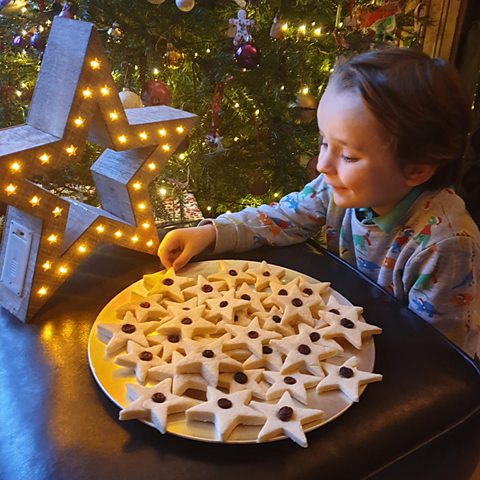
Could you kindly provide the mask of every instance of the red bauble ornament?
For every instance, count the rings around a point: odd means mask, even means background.
[[[239,67],[249,70],[253,69],[259,65],[261,54],[257,47],[251,43],[243,43],[237,47],[235,51],[235,58]]]
[[[141,98],[145,106],[170,105],[172,101],[172,94],[168,86],[164,83],[160,81],[156,80],[151,80],[146,83],[143,88],[141,94]]]
[[[266,194],[270,188],[270,182],[268,178],[262,170],[255,170],[252,175],[252,179],[249,185],[249,192],[253,195],[257,196]]]

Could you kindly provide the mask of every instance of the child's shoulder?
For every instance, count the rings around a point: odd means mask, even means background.
[[[480,246],[480,233],[476,224],[466,210],[464,202],[461,197],[457,195],[453,189],[447,188],[439,190],[423,192],[414,204],[409,216],[406,221],[413,232],[414,237],[426,240],[429,245],[440,242],[449,238],[460,237],[470,237],[474,243]]]

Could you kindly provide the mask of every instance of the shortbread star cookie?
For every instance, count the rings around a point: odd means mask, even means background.
[[[188,397],[181,397],[171,393],[172,379],[166,379],[161,382],[151,387],[144,387],[139,385],[127,384],[127,397],[134,401],[119,412],[119,420],[142,419],[151,420],[155,426],[161,433],[165,433],[167,424],[168,415],[185,411],[193,406],[198,402]]]
[[[222,291],[227,289],[227,284],[223,281],[210,281],[206,279],[203,275],[198,275],[197,284],[193,286],[184,289],[183,293],[186,299],[196,297],[198,305],[204,304],[206,299],[213,298],[218,298],[222,296]]]
[[[320,381],[316,388],[317,393],[333,389],[339,389],[354,402],[358,402],[360,393],[361,386],[365,384],[374,382],[381,381],[383,377],[382,375],[358,370],[356,366],[357,364],[357,358],[353,356],[346,361],[341,365],[335,365],[324,362],[321,364],[327,373],[326,377]]]
[[[244,390],[250,390],[253,396],[262,400],[266,398],[265,396],[266,388],[264,384],[258,383],[262,380],[263,369],[253,369],[251,370],[247,370],[228,373],[220,373],[218,381],[218,387],[224,388],[228,388],[229,392],[231,393]]]
[[[243,365],[245,369],[253,369],[260,368],[264,367],[274,371],[279,371],[282,367],[283,363],[283,359],[281,354],[275,346],[271,345],[263,345],[262,350],[262,354],[261,358],[260,358],[253,354],[245,360]]]
[[[381,333],[382,329],[376,325],[369,324],[364,321],[359,319],[357,313],[352,306],[349,310],[345,309],[339,310],[337,309],[332,309],[326,312],[324,318],[328,325],[327,327],[321,328],[322,335],[327,338],[335,338],[340,337],[346,340],[357,349],[361,349],[363,337]]]
[[[195,284],[195,280],[191,278],[177,275],[172,267],[163,272],[161,276],[156,279],[157,280],[153,287],[149,291],[149,295],[159,294],[163,294],[164,298],[169,298],[174,301],[179,302],[183,302],[185,299],[182,290]],[[146,284],[144,276],[144,285]]]
[[[294,335],[296,332],[294,328],[290,325],[286,324],[282,325],[281,322],[283,313],[282,310],[275,306],[273,306],[269,311],[261,312],[256,312],[252,314],[258,318],[263,329],[268,330],[275,331],[279,333],[284,336]]]
[[[198,302],[196,296],[190,299],[182,302],[167,301],[163,302],[167,310],[171,315],[172,317],[184,312],[188,311],[198,306]]]
[[[276,296],[273,295],[268,298],[283,310],[283,315],[281,321],[282,325],[296,325],[299,323],[306,323],[312,326],[315,324],[315,319],[312,314],[312,310],[322,302],[320,297],[316,298],[313,295],[309,297],[302,294],[297,284],[290,282],[288,288],[279,289]]]
[[[208,280],[213,281],[222,281],[226,282],[229,288],[236,288],[236,286],[245,282],[249,284],[254,283],[254,278],[245,272],[248,268],[248,262],[239,262],[231,263],[220,260],[218,263],[218,271],[208,276]]]
[[[282,268],[269,265],[266,261],[263,261],[257,266],[246,269],[246,273],[252,276],[255,280],[255,289],[258,291],[262,291],[268,287],[272,281],[275,282],[281,282],[281,280],[285,274],[285,270]]]
[[[185,354],[185,349],[184,340],[180,333],[173,333],[171,334],[164,334],[150,335],[148,339],[151,345],[160,345],[163,347],[162,354],[162,360],[169,362],[174,351],[178,351]]]
[[[266,400],[272,400],[280,397],[284,392],[288,391],[292,397],[304,404],[307,404],[307,393],[306,389],[311,388],[317,385],[321,379],[321,377],[298,373],[283,374],[279,372],[269,371],[264,371],[263,374],[265,380],[271,384],[266,393]]]
[[[242,369],[241,363],[226,355],[222,350],[223,343],[229,336],[228,334],[208,342],[198,342],[186,339],[185,344],[187,355],[176,364],[176,373],[200,373],[211,386],[216,386],[218,382],[218,376],[220,372],[234,372]]]
[[[148,373],[148,376],[154,380],[159,381],[163,380],[167,378],[173,378],[172,389],[173,393],[177,395],[182,395],[189,389],[204,391],[206,391],[208,385],[205,379],[198,373],[188,374],[182,374],[176,373],[176,364],[185,356],[175,350],[172,354],[171,362],[151,368]]]
[[[285,392],[276,404],[262,403],[255,401],[251,402],[251,406],[264,414],[267,418],[266,422],[257,437],[257,443],[264,442],[272,439],[279,435],[283,434],[305,449],[308,445],[303,426],[316,420],[321,420],[324,415],[324,411],[317,409],[307,409],[298,406],[291,397],[289,392]]]
[[[163,347],[160,345],[149,347],[144,347],[132,341],[128,341],[127,346],[127,354],[117,356],[114,360],[114,363],[121,366],[134,369],[137,380],[142,384],[144,383],[147,377],[149,369],[166,363],[160,358],[159,354]]]
[[[207,389],[207,402],[195,406],[190,408],[185,412],[187,421],[196,421],[211,422],[215,424],[216,437],[218,441],[226,441],[237,425],[262,425],[265,420],[265,415],[248,406],[252,394],[246,390],[228,394],[222,392],[210,386]]]
[[[323,377],[324,375],[320,365],[320,361],[333,356],[338,355],[343,353],[343,349],[335,342],[327,341],[321,338],[313,341],[309,333],[305,331],[296,335],[285,337],[280,340],[272,340],[270,345],[276,347],[283,353],[287,355],[280,372],[286,374],[302,369],[306,370],[312,374]]]
[[[142,322],[148,319],[153,320],[162,321],[170,318],[170,316],[165,308],[159,303],[162,298],[161,294],[157,295],[145,296],[135,292],[131,292],[130,302],[119,306],[116,310],[117,317],[123,318],[128,311],[132,312],[137,320],[137,321]]]
[[[226,341],[223,346],[225,350],[240,348],[245,348],[247,349],[258,358],[262,358],[262,349],[264,344],[268,344],[271,339],[278,339],[282,337],[280,333],[262,329],[259,324],[257,316],[247,326],[233,325],[225,324],[224,328],[232,335],[231,339]]]
[[[212,322],[205,320],[203,316],[206,306],[202,305],[176,315],[170,320],[164,323],[157,328],[157,333],[168,335],[177,334],[184,338],[192,338],[196,335],[207,335],[217,331],[217,327]]]
[[[250,288],[248,284],[244,283],[240,287],[236,292],[236,298],[245,300],[249,302],[247,306],[247,312],[253,313],[254,312],[262,312],[266,310],[262,302],[269,294],[262,292],[258,292]]]
[[[106,352],[108,356],[113,354],[124,348],[129,340],[148,348],[149,344],[146,335],[159,326],[160,322],[155,321],[147,322],[138,322],[135,318],[132,312],[127,312],[121,322],[110,324],[98,324],[97,329],[97,334],[100,340],[106,343]]]
[[[220,298],[207,299],[206,302],[210,310],[218,314],[223,321],[230,324],[234,323],[234,316],[238,311],[242,309],[246,309],[249,303],[247,300],[239,299],[235,298],[235,293],[236,293],[234,289],[230,289]]]

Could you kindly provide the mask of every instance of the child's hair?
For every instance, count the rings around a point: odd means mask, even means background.
[[[461,173],[461,166],[467,140],[470,120],[470,111],[457,74],[454,68],[443,60],[437,58],[433,59],[417,50],[392,47],[360,54],[345,61],[338,62],[330,79],[330,84],[343,89],[354,89],[359,92],[368,107],[378,120],[394,137],[395,156],[401,168],[405,168],[409,164],[431,164],[437,166],[435,173],[425,186],[430,189],[445,187],[456,183]]]

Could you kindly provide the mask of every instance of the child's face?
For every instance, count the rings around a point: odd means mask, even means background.
[[[327,183],[331,185],[335,203],[341,207],[348,208],[371,207],[379,216],[387,213],[406,195],[411,188],[404,174],[395,161],[392,144],[393,139],[365,105],[359,93],[354,90],[341,90],[330,84],[322,97],[318,108],[317,117],[322,142],[318,159],[317,170],[324,173]]]

